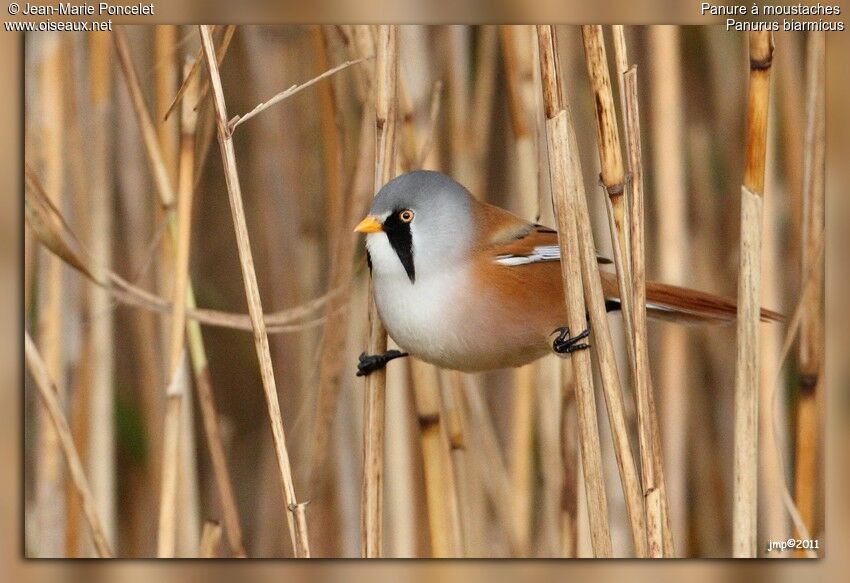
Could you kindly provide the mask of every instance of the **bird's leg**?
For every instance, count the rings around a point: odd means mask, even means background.
[[[584,330],[579,334],[573,337],[570,336],[570,331],[569,327],[556,328],[552,333],[559,333],[553,342],[553,350],[559,354],[567,354],[588,348],[590,344],[584,343],[579,343],[579,341],[588,337],[590,332],[589,328]]]
[[[373,372],[384,368],[390,360],[409,356],[408,353],[397,350],[389,350],[383,354],[373,355],[367,355],[365,352],[360,354],[358,363],[356,376],[367,376]]]

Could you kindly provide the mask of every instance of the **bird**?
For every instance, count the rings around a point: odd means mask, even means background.
[[[523,366],[552,352],[564,355],[589,347],[590,329],[570,336],[564,298],[557,230],[524,220],[502,208],[477,200],[465,187],[444,173],[420,169],[397,176],[379,189],[365,218],[354,229],[364,235],[375,306],[386,331],[401,350],[359,357],[357,376],[366,376],[397,358],[411,356],[443,368],[471,372]],[[691,322],[734,321],[737,310],[734,300],[686,288],[655,282],[646,282],[647,314],[652,317]],[[621,307],[615,273],[599,270],[608,312]],[[780,320],[782,315],[763,309],[763,320]],[[597,254],[599,263],[610,263],[609,259]]]

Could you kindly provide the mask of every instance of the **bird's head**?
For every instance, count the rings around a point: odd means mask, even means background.
[[[433,171],[414,171],[397,177],[389,182],[377,193],[367,216],[355,227],[355,231],[367,234],[366,241],[374,271],[379,274],[405,274],[412,284],[421,274],[441,269],[463,260],[469,250],[473,236],[472,213],[473,198],[464,187],[446,175]]]

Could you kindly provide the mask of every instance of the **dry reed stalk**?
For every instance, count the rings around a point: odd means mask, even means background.
[[[180,121],[180,144],[178,194],[176,213],[177,221],[177,237],[173,262],[173,286],[172,293],[174,310],[171,317],[168,355],[169,385],[181,382],[176,377],[185,373],[183,362],[185,354],[186,302],[188,284],[194,173],[194,133],[197,116],[185,100]],[[171,480],[172,476],[180,477],[184,460],[171,449],[182,442],[182,447],[186,448],[188,435],[172,436],[167,432],[175,430],[185,432],[192,419],[186,417],[183,408],[188,409],[190,403],[182,401],[188,396],[181,391],[168,395],[166,409],[165,432],[166,451],[170,456],[163,459],[164,464],[180,464],[175,467],[167,467],[163,464],[162,497],[160,516],[159,556],[174,556],[176,536],[167,529],[177,532],[186,527],[186,509],[182,508],[183,520],[178,524],[176,514],[169,515],[166,511],[172,511],[178,504],[178,483]],[[170,415],[183,416],[182,421],[170,419]],[[194,88],[190,87],[188,94],[192,93]]]
[[[686,283],[687,267],[692,261],[689,245],[692,236],[688,229],[688,212],[687,179],[683,162],[684,156],[670,153],[686,151],[681,128],[684,124],[679,39],[679,28],[674,26],[656,26],[650,30],[650,49],[653,56],[655,72],[653,76],[652,105],[654,128],[652,133],[654,157],[653,164],[659,201],[656,219],[659,232],[658,239],[666,243],[659,246],[660,277],[662,281],[681,285]],[[687,416],[689,381],[687,373],[691,366],[687,350],[688,330],[681,326],[667,326],[663,333],[659,350],[659,361],[681,365],[662,367],[658,381],[662,406],[661,413],[666,434],[664,455],[659,454],[656,460],[656,471],[660,473],[661,459],[666,459],[671,472],[670,479],[658,479],[661,491],[670,493],[677,528],[681,533],[685,528],[687,486],[685,472],[687,456],[688,430]],[[672,553],[672,534],[668,532],[667,495],[662,497],[662,511],[664,518],[665,554]],[[649,393],[650,407],[654,409],[654,393]],[[658,421],[653,417],[652,423],[657,425]]]
[[[386,440],[385,473],[392,476],[392,487],[386,489],[384,501],[384,522],[388,535],[383,555],[389,558],[413,558],[419,555],[418,541],[425,531],[418,508],[422,481],[417,447],[415,415],[412,402],[411,378],[408,359],[403,359],[387,369],[387,384],[394,389],[386,395],[386,427],[392,428]],[[350,534],[359,546],[359,522],[356,483],[350,483],[354,487],[344,492],[334,483],[339,495],[341,512],[349,516],[354,515],[353,529]],[[349,460],[341,459],[337,463],[344,463],[352,477],[359,480],[360,467]],[[337,449],[336,458],[352,458],[347,448]],[[350,428],[354,420],[348,416],[346,422]],[[349,445],[350,440],[346,434],[342,439]],[[345,508],[345,504],[353,504],[353,508]],[[354,555],[359,554],[359,549],[354,549]],[[334,438],[339,443],[341,435]]]
[[[57,440],[65,459],[75,488],[81,500],[83,511],[90,528],[96,551],[100,557],[107,558],[113,555],[98,513],[97,505],[86,477],[67,422],[60,403],[58,391],[50,375],[46,362],[37,349],[28,332],[25,332],[25,355],[28,368],[38,389],[41,400],[47,413],[48,419],[57,435]]]
[[[649,557],[664,557],[664,525],[662,503],[664,498],[661,483],[657,475],[660,464],[656,454],[660,447],[653,404],[653,392],[648,355],[646,306],[646,273],[645,262],[643,170],[640,137],[640,126],[637,91],[636,68],[632,67],[624,72],[622,79],[625,100],[624,115],[629,163],[631,195],[628,214],[630,239],[631,267],[633,306],[639,306],[633,313],[634,319],[633,338],[635,361],[635,382],[643,492],[645,503],[648,552]],[[626,62],[624,41],[620,46],[622,61]],[[621,31],[614,34],[622,40]]]
[[[166,119],[165,114],[171,100],[177,89],[178,60],[177,45],[178,25],[160,24],[154,27],[153,33],[154,63],[154,109],[153,120],[156,120],[155,126],[160,148],[173,185],[178,181],[178,169],[180,129],[176,119]]]
[[[746,162],[741,195],[741,243],[738,293],[737,346],[735,394],[735,439],[733,525],[733,553],[735,557],[757,557],[757,514],[759,347],[761,244],[768,111],[773,43],[772,33],[765,31],[749,33],[750,82],[747,112]]]
[[[567,260],[561,262],[565,299],[567,306],[569,328],[577,333],[587,328],[583,295],[579,283],[582,279],[579,257],[573,251],[580,248],[575,206],[580,195],[576,167],[570,157],[576,155],[571,145],[569,109],[562,95],[556,36],[553,26],[537,26],[537,32],[548,145],[553,199],[558,226],[561,256]],[[593,551],[597,557],[610,557],[611,543],[608,521],[607,499],[605,493],[591,369],[590,354],[586,351],[578,351],[570,357],[576,373],[576,395],[579,429],[579,438],[585,478]]]
[[[626,342],[632,379],[638,376],[634,344],[634,311],[630,286],[632,282],[630,260],[629,226],[625,218],[626,195],[626,179],[609,72],[602,26],[582,26],[587,71],[594,96],[598,150],[601,169],[601,182],[606,194],[606,207],[621,300],[621,308],[626,336],[631,340]],[[626,502],[630,517],[635,554],[639,557],[649,556],[646,526],[649,516],[644,517],[645,508],[640,494],[626,491]],[[631,481],[631,476],[623,475],[624,489]],[[646,474],[646,458],[641,456],[643,473]],[[612,435],[618,435],[614,429],[612,416]],[[622,403],[622,393],[618,391],[618,396]],[[629,443],[626,438],[621,447]],[[645,437],[646,431],[642,431],[641,436]],[[628,471],[628,462],[625,466]]]
[[[627,338],[633,338],[633,309],[629,285],[631,277],[628,224],[625,218],[626,197],[626,177],[620,142],[602,27],[598,25],[583,25],[582,34],[588,75],[594,96],[598,150],[601,170],[600,180],[606,195],[605,201],[612,241],[612,247],[621,300],[621,310]],[[635,359],[632,343],[626,342],[633,377],[635,374]]]
[[[825,33],[816,32],[809,35],[807,41],[807,88],[802,223],[802,249],[801,274],[805,278],[810,274],[816,280],[814,291],[807,296],[803,305],[798,353],[799,381],[799,399],[796,430],[795,501],[804,522],[810,533],[817,532],[816,513],[818,490],[818,455],[821,436],[821,425],[818,393],[823,390],[822,380],[824,343],[823,300],[823,288],[824,272],[819,250],[824,243],[825,136]],[[803,278],[801,288],[807,282]]]
[[[171,380],[166,390],[166,405],[163,430],[163,450],[161,464],[160,496],[157,543],[157,558],[174,558],[176,551],[178,521],[177,517],[178,477],[180,457],[181,419],[181,406],[186,387],[185,361],[181,361],[172,372]]]
[[[38,556],[56,558],[64,555],[64,538],[66,527],[60,445],[59,438],[45,411],[40,410],[38,420],[39,433],[36,449],[36,506],[38,514]],[[46,43],[39,83],[45,122],[43,128],[43,158],[50,203],[59,208],[63,206],[65,183],[65,149],[64,145],[65,125],[64,105],[65,93],[62,52],[59,37],[53,36]],[[62,262],[57,258],[48,256],[45,265],[42,299],[38,327],[38,339],[42,349],[49,377],[54,380],[60,405],[65,403],[65,382],[62,335],[64,310],[62,304],[64,282]]]
[[[199,558],[216,558],[218,555],[218,550],[222,536],[222,526],[216,521],[210,520],[206,520],[203,525],[199,547]]]
[[[116,27],[113,37],[120,66],[127,82],[129,92],[139,124],[157,190],[163,207],[170,210],[176,198],[165,157],[160,147],[156,129],[153,123],[141,90],[141,85],[130,54],[128,40],[123,27]]]
[[[225,516],[225,526],[232,551],[238,556],[244,555],[238,524],[236,506],[227,465],[224,461],[224,451],[217,428],[217,418],[210,417],[215,411],[207,357],[200,325],[196,320],[190,320],[187,324],[187,341],[197,388],[200,396],[201,407],[218,488]],[[173,242],[177,237],[177,224],[173,208],[174,188],[165,169],[164,158],[154,131],[150,114],[144,101],[138,77],[130,55],[126,35],[119,26],[114,35],[115,44],[121,68],[143,139],[147,156],[153,172],[161,206],[167,211],[166,220],[169,236]],[[194,312],[196,307],[195,297],[190,279],[187,283],[186,306],[189,313]]]
[[[379,557],[382,552],[382,507],[386,374],[384,370],[378,370],[366,377],[366,395],[364,425],[364,470],[362,488],[361,543],[361,555],[367,558]],[[398,64],[398,26],[382,25],[378,29],[378,41],[376,45],[376,61],[374,77],[376,124],[375,179],[374,183],[376,192],[396,174],[394,166],[396,147]],[[369,331],[368,354],[381,354],[387,351],[387,335],[378,315],[372,296],[370,284],[369,305]]]
[[[218,135],[224,167],[230,204],[236,233],[240,262],[248,304],[254,331],[254,337],[274,441],[276,457],[278,463],[284,500],[287,506],[287,519],[294,553],[296,557],[309,557],[310,553],[303,512],[295,513],[299,506],[295,495],[290,463],[283,426],[264,319],[245,216],[232,136],[228,128],[227,111],[211,33],[208,26],[200,25],[199,30],[212,89],[217,119]]]
[[[164,115],[162,119],[167,120],[170,115],[176,108],[182,99],[189,85],[196,76],[201,64],[203,61],[203,53],[201,48],[199,48],[191,69],[184,77],[180,87]],[[227,25],[224,30],[221,41],[216,54],[218,66],[221,66],[236,30],[236,25]],[[203,90],[199,93],[200,97],[196,96],[195,102],[193,108],[197,111],[200,102],[205,98],[209,90],[209,82],[204,80]],[[214,33],[219,26],[213,24],[212,29]]]
[[[90,459],[99,461],[91,465],[92,489],[98,504],[99,515],[103,518],[105,531],[111,541],[114,536],[115,499],[116,494],[114,404],[113,380],[114,372],[114,325],[110,294],[104,289],[95,285],[90,290],[90,313],[94,315],[91,333],[91,352],[99,357],[92,373],[90,403],[91,410],[88,448]],[[96,277],[105,281],[106,277],[103,272],[109,270],[112,262],[112,205],[113,201],[110,144],[108,133],[101,127],[91,134],[91,189],[92,209],[90,229],[91,256],[94,269],[102,268]],[[102,122],[111,118],[112,79],[111,66],[111,40],[106,32],[94,32],[89,36],[90,74],[91,81],[90,98],[91,117]]]
[[[461,546],[456,488],[456,480],[450,458],[448,437],[442,412],[438,373],[437,368],[414,358],[411,362],[413,399],[419,427],[423,462],[424,485],[431,546],[431,557],[444,558],[460,556]]]
[[[584,285],[585,301],[594,333],[593,347],[601,375],[602,387],[606,403],[615,455],[620,475],[631,528],[635,552],[639,556],[646,556],[645,523],[640,483],[629,439],[625,411],[624,397],[622,392],[600,279],[589,213],[578,155],[575,134],[567,107],[566,126],[569,141],[567,151],[575,179],[575,186],[565,191],[574,197],[572,209],[575,213],[582,278]]]
[[[325,71],[319,75],[301,84],[295,84],[285,90],[278,93],[267,101],[262,102],[246,113],[242,115],[235,115],[228,123],[228,128],[232,132],[240,125],[250,119],[272,106],[326,78],[331,76],[351,66],[362,62],[362,59],[351,61],[347,61],[343,63]]]

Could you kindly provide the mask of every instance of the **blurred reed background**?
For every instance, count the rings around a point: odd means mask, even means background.
[[[25,325],[28,336],[25,411],[25,554],[30,557],[149,556],[287,557],[308,545],[310,556],[584,557],[598,554],[587,510],[601,510],[586,495],[572,366],[551,356],[521,369],[463,376],[412,360],[388,365],[385,392],[354,376],[357,355],[368,347],[368,278],[362,242],[352,233],[382,178],[415,168],[442,169],[483,199],[554,227],[541,56],[533,26],[216,26],[205,59],[197,26],[118,27],[112,34],[28,34],[25,46]],[[600,65],[610,77],[609,121],[618,125],[626,176],[635,170],[626,143],[623,73],[634,63],[643,168],[647,278],[736,297],[750,71],[747,36],[712,27],[594,27],[554,26],[564,100],[570,104],[596,247],[608,256],[614,254],[597,135]],[[814,539],[823,533],[822,247],[823,195],[823,35],[778,33],[770,81],[761,258],[761,304],[785,313],[802,338],[782,361],[788,325],[759,325],[757,554],[763,556],[766,541],[802,537],[800,520]],[[622,388],[623,425],[609,423],[609,393],[595,395],[612,556],[650,555],[628,506],[614,449],[618,442],[645,479],[644,452],[663,484],[661,496],[640,489],[638,515],[651,521],[650,504],[663,504],[663,555],[682,557],[732,556],[735,430],[736,326],[687,326],[649,321],[649,356],[660,451],[639,448],[641,416],[622,316],[609,315]],[[254,345],[244,282],[250,252],[269,337],[267,364],[262,338]],[[330,73],[247,120],[245,114],[281,91]],[[250,248],[235,234],[229,201],[243,201]],[[593,62],[590,43],[603,33],[608,60]],[[213,44],[219,62],[221,95],[208,72]],[[782,500],[786,483],[801,516],[795,524]],[[395,166],[376,171],[376,152],[386,148]],[[792,318],[808,280],[813,281],[801,318]],[[220,156],[217,133],[233,142],[232,156]],[[227,187],[237,167],[242,196]],[[391,117],[376,134],[375,111]],[[384,442],[378,459],[368,445]]]

